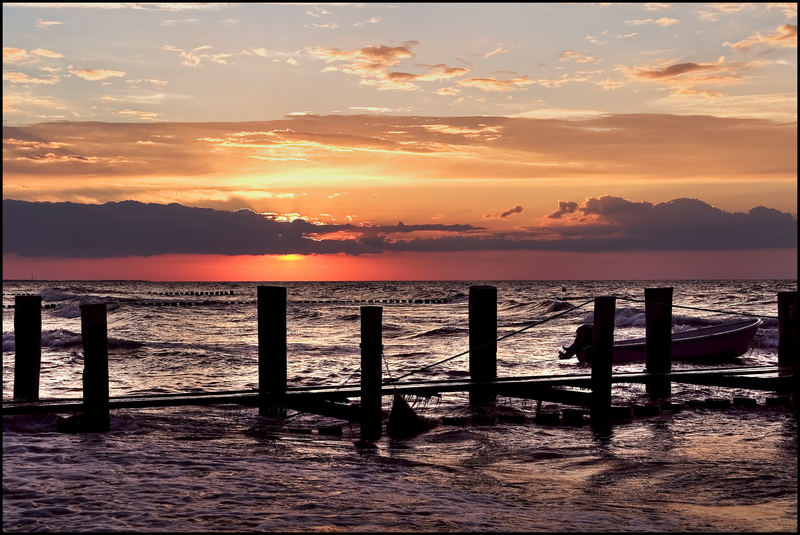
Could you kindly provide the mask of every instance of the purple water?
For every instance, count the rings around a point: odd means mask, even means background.
[[[794,531],[797,527],[797,413],[763,405],[767,393],[675,384],[672,396],[681,400],[746,395],[759,399],[759,408],[718,410],[695,408],[615,426],[608,437],[595,435],[590,428],[502,423],[495,425],[441,426],[408,440],[382,438],[371,445],[361,444],[357,425],[303,413],[282,422],[259,417],[256,408],[229,406],[113,410],[110,433],[74,435],[55,433],[55,415],[3,418],[3,530],[8,531],[228,531],[232,530],[373,531]],[[41,398],[80,397],[82,362],[79,302],[108,302],[110,395],[256,388],[257,380],[256,283],[46,282],[4,282],[3,286],[3,305],[13,304],[13,295],[35,292],[57,307],[43,309]],[[386,375],[399,376],[466,350],[468,282],[288,283],[289,386],[359,384],[359,299],[448,299],[438,304],[382,304]],[[643,287],[674,286],[674,304],[728,311],[720,313],[674,308],[674,330],[681,330],[738,319],[737,311],[766,316],[752,347],[735,365],[775,364],[777,347],[776,291],[796,289],[796,281],[694,281],[498,282],[498,335],[508,334],[599,294],[643,299]],[[571,343],[576,327],[592,319],[589,306],[498,343],[498,376],[585,373],[587,369],[556,358],[559,347]],[[443,394],[441,398],[410,399],[420,413],[431,418],[470,414],[465,394]],[[644,304],[617,299],[616,339],[644,336]],[[13,309],[3,308],[3,400],[10,399],[13,389]],[[466,377],[467,356],[460,357],[408,379],[449,379]],[[536,401],[499,397],[498,406],[530,416],[536,414]],[[623,385],[614,388],[615,402],[646,400],[642,386]],[[344,424],[341,438],[316,434],[321,425]],[[165,292],[230,292],[234,295],[158,295]],[[206,304],[171,306],[140,304],[174,301]],[[617,366],[620,371],[640,370],[642,365]],[[384,396],[384,409],[390,409],[391,396]]]

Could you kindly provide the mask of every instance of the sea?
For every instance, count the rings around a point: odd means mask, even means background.
[[[759,403],[755,408],[712,409],[692,403],[683,411],[636,418],[599,433],[587,425],[542,425],[534,423],[536,413],[561,408],[554,403],[498,396],[495,408],[524,418],[497,420],[492,424],[466,418],[472,410],[465,392],[406,398],[418,415],[444,423],[411,438],[361,441],[358,424],[291,410],[282,417],[261,417],[256,408],[237,404],[112,410],[110,432],[69,434],[55,431],[59,415],[3,416],[3,531],[135,531],[139,532],[240,531],[556,531],[787,531],[797,531],[797,410],[765,403],[775,393],[674,384],[671,397],[683,402],[748,395]],[[43,296],[40,398],[81,398],[83,363],[79,304],[107,303],[110,396],[251,390],[257,388],[257,286],[287,287],[288,386],[357,386],[360,381],[360,306],[383,306],[384,379],[420,380],[468,378],[468,298],[470,285],[495,285],[498,297],[498,377],[589,373],[576,359],[558,360],[558,349],[571,343],[579,325],[592,322],[592,298],[616,295],[615,340],[644,337],[644,287],[674,287],[673,331],[679,331],[739,320],[744,312],[764,319],[750,350],[729,366],[771,365],[777,362],[777,291],[797,290],[797,280],[685,280],[671,281],[198,282],[96,281],[3,281],[3,401],[13,398],[14,296],[27,293]],[[614,404],[644,403],[648,397],[642,385],[614,385]],[[640,371],[642,363],[615,366],[615,371]],[[673,369],[697,368],[698,364],[673,363]],[[383,396],[385,412],[391,411],[392,396]],[[341,436],[321,431],[341,425]]]

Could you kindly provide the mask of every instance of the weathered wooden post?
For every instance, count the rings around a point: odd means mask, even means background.
[[[382,306],[360,306],[361,322],[361,422],[360,435],[362,440],[378,440],[382,434],[382,411],[381,407],[382,397],[382,354],[383,350],[382,339]]]
[[[671,369],[671,344],[673,287],[664,288],[645,288],[646,351],[646,372],[651,373],[669,373]],[[668,379],[650,380],[646,386],[646,391],[651,398],[665,399],[671,396],[671,381]]]
[[[616,298],[612,296],[596,297],[594,303],[594,317],[592,331],[591,356],[591,383],[592,387],[591,408],[591,419],[593,424],[606,424],[609,420],[611,401],[611,391],[612,363],[615,305]]]
[[[281,405],[287,386],[287,288],[276,286],[257,286],[258,329],[258,366],[259,388],[259,414],[263,416],[282,416],[285,410]]]
[[[82,338],[84,354],[83,389],[83,402],[84,408],[83,431],[108,431],[110,422],[109,413],[109,383],[108,360],[107,325],[107,312],[105,303],[80,305]]]
[[[778,365],[782,367],[789,367],[793,368],[795,379],[797,375],[798,361],[798,353],[800,353],[800,342],[798,338],[798,329],[800,312],[798,309],[798,291],[783,291],[778,293],[778,328],[779,332],[778,353]]]
[[[37,295],[15,296],[14,315],[15,354],[14,369],[14,389],[13,396],[15,400],[30,401],[37,401],[39,397],[39,382],[41,362],[41,309],[42,297]]]
[[[496,379],[497,375],[496,357],[497,353],[497,288],[493,286],[479,285],[474,285],[469,288],[468,320],[469,326],[469,372],[471,380],[480,381],[490,381]],[[470,391],[469,400],[471,404],[490,403],[496,401],[496,394]]]

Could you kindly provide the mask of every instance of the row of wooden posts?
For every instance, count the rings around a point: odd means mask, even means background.
[[[257,286],[259,414],[274,415],[287,391],[287,287]],[[82,426],[87,431],[104,431],[109,429],[109,387],[106,303],[80,305],[82,338],[84,353]],[[361,439],[376,440],[382,436],[382,396],[392,392],[382,385],[382,306],[360,306],[361,344]],[[41,296],[15,296],[15,347],[14,400],[37,401],[39,397],[39,380],[41,356]],[[471,381],[484,384],[497,379],[497,287],[476,285],[469,288],[469,373]],[[611,407],[612,354],[616,297],[602,296],[594,299],[594,319],[592,329],[591,401],[590,414],[593,422],[608,421]],[[671,372],[671,336],[673,288],[646,288],[645,293],[646,343],[646,372],[656,374]],[[798,340],[798,291],[778,292],[779,366],[797,368]],[[657,374],[646,386],[649,396],[659,399],[670,398],[671,380]],[[484,387],[470,392],[470,404],[492,403],[496,396]]]

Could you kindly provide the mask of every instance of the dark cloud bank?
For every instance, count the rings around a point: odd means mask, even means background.
[[[696,199],[677,199],[664,203],[633,202],[617,197],[589,198],[582,204],[563,200],[549,218],[553,225],[496,233],[472,225],[402,224],[382,226],[318,225],[299,219],[289,222],[276,221],[247,210],[231,212],[173,204],[165,205],[126,201],[94,205],[70,203],[46,203],[3,200],[3,253],[31,257],[73,257],[88,258],[142,256],[165,254],[317,254],[334,253],[359,254],[401,251],[551,250],[556,251],[603,252],[637,250],[706,250],[780,248],[797,248],[797,219],[790,214],[759,206],[744,213],[725,212]],[[420,231],[434,231],[438,237],[420,237]]]

